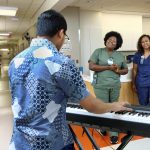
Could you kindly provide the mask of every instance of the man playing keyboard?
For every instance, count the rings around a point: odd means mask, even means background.
[[[69,58],[63,55],[59,52],[64,42],[66,35],[67,28],[67,24],[65,18],[59,13],[53,10],[49,10],[42,13],[39,17],[37,23],[37,38],[33,39],[32,40],[29,48],[28,48],[16,56],[11,62],[9,68],[9,74],[10,84],[12,96],[12,108],[14,115],[14,123],[13,134],[9,149],[10,150],[27,150],[31,149],[42,150],[46,149],[51,150],[74,150],[73,138],[67,124],[66,119],[66,108],[68,100],[72,102],[78,103],[88,111],[95,113],[102,113],[114,111],[132,110],[126,107],[125,107],[127,103],[116,102],[112,103],[106,103],[93,97],[89,92],[86,87],[78,69],[76,67],[73,61]]]

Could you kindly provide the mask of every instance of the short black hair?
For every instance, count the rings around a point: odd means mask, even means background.
[[[148,37],[149,41],[150,40],[150,36],[146,34],[144,34],[140,36],[137,43],[137,48],[138,52],[141,52],[139,53],[144,54],[144,48],[142,47],[142,43],[141,42],[143,37]]]
[[[114,49],[115,50],[119,49],[122,45],[123,44],[123,40],[121,34],[115,31],[111,31],[107,33],[106,34],[104,38],[104,43],[106,47],[106,42],[109,38],[113,36],[116,37],[117,41],[116,46]]]
[[[65,18],[59,13],[54,10],[50,9],[51,10],[48,10],[42,13],[41,14],[38,18],[37,24],[36,26],[37,32],[36,30],[37,35],[42,36],[46,36],[53,37],[59,30],[64,29],[64,33],[66,32],[67,28],[67,24]]]

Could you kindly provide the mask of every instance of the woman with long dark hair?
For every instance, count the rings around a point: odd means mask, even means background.
[[[133,69],[132,73],[133,83],[133,89],[137,92],[139,101],[140,106],[141,105],[150,105],[150,36],[145,34],[143,34],[139,39],[137,43],[137,47],[138,51],[135,54],[133,60]]]

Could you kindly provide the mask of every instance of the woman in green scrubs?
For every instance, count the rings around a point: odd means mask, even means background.
[[[111,102],[118,101],[120,90],[120,85],[121,87],[120,80],[120,75],[124,75],[128,73],[128,69],[126,64],[125,61],[124,56],[119,52],[115,50],[119,49],[122,45],[123,41],[121,36],[120,33],[114,31],[110,31],[112,32],[109,32],[105,35],[104,40],[105,47],[103,48],[99,48],[94,51],[89,60],[89,69],[93,71],[94,71],[93,79],[93,83],[92,83],[96,97],[101,99],[106,102]],[[116,132],[110,132],[110,141],[112,144],[116,144],[118,141],[118,133]]]

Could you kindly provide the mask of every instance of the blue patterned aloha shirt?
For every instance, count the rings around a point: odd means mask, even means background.
[[[9,148],[9,150],[60,150],[65,146],[73,143],[73,139],[68,127],[66,120],[66,107],[68,100],[77,103],[89,95],[89,93],[78,70],[75,66],[74,62],[70,59],[62,54],[56,49],[55,45],[46,39],[37,38],[32,40],[30,47],[25,50],[16,56],[11,62],[9,68],[9,75],[10,85],[12,96],[12,108],[14,116],[14,122],[13,133]]]

